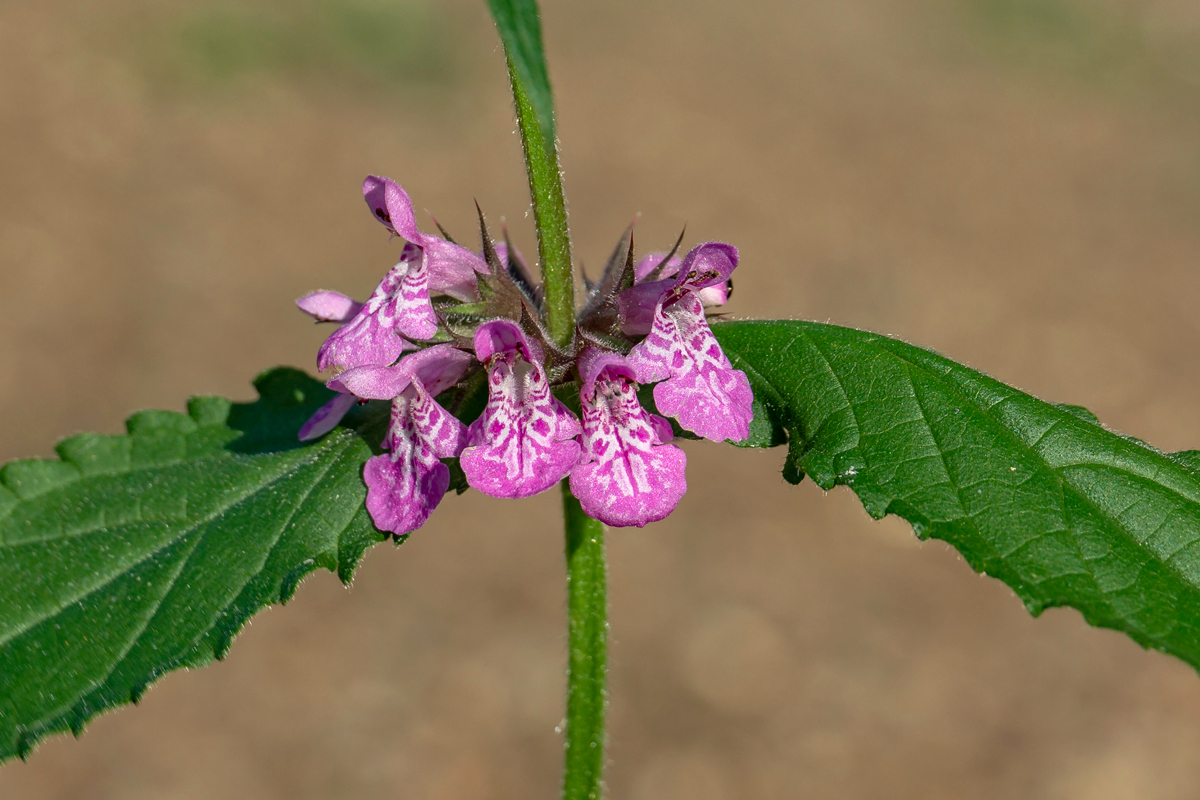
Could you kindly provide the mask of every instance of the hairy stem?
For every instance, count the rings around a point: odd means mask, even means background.
[[[574,279],[566,208],[558,160],[556,141],[553,132],[542,130],[527,92],[510,60],[509,71],[527,169],[537,234],[539,260],[543,282],[546,320],[550,335],[561,345],[567,345],[573,337],[575,320]]]
[[[606,571],[603,524],[585,514],[564,479],[562,485],[565,523],[568,582],[569,653],[565,756],[563,800],[596,800],[600,797],[602,768],[604,763],[608,625],[607,620]]]

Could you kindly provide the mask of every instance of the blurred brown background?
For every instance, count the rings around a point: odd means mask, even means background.
[[[642,248],[667,246],[685,221],[690,242],[722,238],[742,248],[734,314],[819,319],[872,328],[930,346],[1046,398],[1087,405],[1111,426],[1167,449],[1200,447],[1200,5],[1193,0],[749,0],[741,3],[544,1],[577,257],[595,269],[636,211]],[[473,196],[533,253],[525,188],[500,54],[481,0],[253,0],[249,2],[44,0],[0,5],[0,458],[50,455],[53,441],[79,430],[116,431],[136,407],[180,408],[189,393],[222,393],[247,400],[255,371],[278,363],[310,366],[322,335],[290,301],[318,286],[365,296],[397,252],[360,201],[359,181],[371,171],[393,176],[458,236],[473,237]],[[785,486],[778,471],[783,455],[687,443],[691,492],[667,522],[611,533],[612,672],[610,797],[632,800],[763,798],[1192,798],[1200,796],[1200,680],[1190,668],[1056,609],[1033,621],[1003,584],[979,578],[942,543],[919,544],[901,521],[871,522],[849,491]],[[260,615],[221,665],[166,677],[140,704],[96,720],[80,741],[60,737],[0,771],[0,797],[21,800],[240,798],[554,798],[559,783],[564,593],[556,494],[506,503],[472,493],[450,500],[407,546],[370,551],[350,592],[326,572],[309,579],[290,606]]]

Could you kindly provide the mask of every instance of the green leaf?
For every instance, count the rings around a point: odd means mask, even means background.
[[[254,613],[270,603],[287,601],[305,575],[322,566],[348,583],[365,548],[386,538],[373,527],[364,507],[362,466],[380,437],[387,406],[355,408],[343,427],[312,444],[296,441],[297,428],[333,393],[300,371],[282,368],[262,374],[255,384],[261,399],[245,405],[214,397],[193,398],[186,414],[150,410],[131,416],[124,436],[79,435],[66,440],[56,448],[61,460],[18,460],[0,469],[0,758],[27,754],[41,737],[60,731],[80,732],[90,718],[116,705],[134,701],[162,674],[181,667],[197,667],[223,657],[236,633]]]
[[[940,538],[957,548],[974,569],[1005,581],[1034,615],[1051,606],[1076,607],[1091,624],[1121,630],[1144,646],[1170,653],[1200,669],[1200,476],[1196,451],[1169,456],[1139,441],[1109,431],[1081,408],[1049,404],[929,351],[876,334],[817,323],[764,321],[715,324],[713,329],[733,364],[748,374],[761,411],[759,442],[788,437],[785,477],[798,483],[806,473],[825,490],[842,483],[852,488],[875,519],[893,513],[911,522],[918,536]]]
[[[488,5],[502,40],[507,58],[533,109],[542,135],[549,149],[554,149],[555,129],[553,99],[543,44],[539,10],[536,0],[488,0]]]

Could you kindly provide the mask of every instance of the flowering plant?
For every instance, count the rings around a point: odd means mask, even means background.
[[[1077,607],[1088,620],[1200,666],[1195,610],[1200,604],[1200,453],[1166,453],[1108,430],[1082,408],[1048,404],[933,353],[875,334],[813,322],[719,320],[739,261],[736,247],[715,241],[637,254],[631,226],[594,282],[575,273],[558,165],[553,106],[534,0],[490,0],[508,61],[534,209],[540,281],[508,239],[494,240],[481,210],[478,248],[420,230],[408,193],[392,180],[368,176],[362,188],[369,211],[397,241],[397,260],[363,304],[333,290],[308,293],[297,305],[319,322],[337,325],[316,354],[323,382],[291,369],[273,369],[258,377],[259,401],[243,405],[212,397],[193,398],[186,414],[146,410],[130,417],[126,436],[77,435],[59,445],[60,460],[14,461],[0,473],[0,755],[25,755],[50,732],[81,730],[95,714],[136,698],[164,672],[220,659],[243,624],[264,605],[288,599],[304,576],[323,566],[348,582],[365,548],[390,537],[399,543],[423,526],[451,489],[513,499],[563,487],[568,575],[570,658],[567,702],[565,796],[598,797],[603,763],[606,662],[604,527],[640,527],[669,516],[686,492],[686,456],[675,440],[688,437],[758,448],[786,445],[785,479],[851,487],[874,517],[895,513],[911,522],[919,536],[946,539],[977,569],[1007,582],[1034,614],[1055,604]]]

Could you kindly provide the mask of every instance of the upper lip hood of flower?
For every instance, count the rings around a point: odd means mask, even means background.
[[[362,184],[364,199],[375,217],[389,230],[421,250],[428,261],[430,290],[441,292],[464,301],[477,300],[476,273],[487,274],[490,270],[485,260],[477,254],[452,242],[420,231],[416,223],[413,205],[407,192],[393,180],[377,176],[368,176]]]
[[[688,286],[694,289],[701,289],[728,280],[738,263],[738,250],[732,245],[719,242],[709,242],[693,248],[683,260],[676,275],[674,288]]]
[[[606,369],[615,374],[623,375],[631,380],[635,380],[635,375],[626,358],[622,354],[593,347],[587,347],[579,356],[579,371],[581,379],[581,396],[590,397],[595,393],[597,380]]]
[[[643,335],[650,332],[656,307],[660,302],[667,306],[690,292],[697,292],[703,306],[723,304],[729,293],[725,288],[738,262],[738,251],[734,246],[718,242],[709,242],[693,248],[677,265],[670,260],[663,264],[670,276],[660,280],[640,282],[616,297],[621,330],[628,335]],[[652,274],[656,267],[652,264],[643,267],[643,276]]]
[[[513,321],[503,319],[486,322],[478,328],[474,338],[476,358],[487,366],[489,397],[482,415],[470,425],[468,445],[460,460],[469,483],[487,494],[499,497],[524,497],[539,493],[565,477],[578,461],[580,424],[573,415],[551,392],[543,362],[541,348]]]
[[[502,319],[485,323],[478,328],[474,335],[474,344],[476,359],[485,364],[497,355],[515,352],[530,364],[539,364],[544,361],[544,351],[536,340],[531,340],[519,326],[511,321]]]

